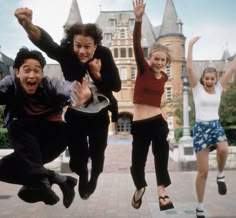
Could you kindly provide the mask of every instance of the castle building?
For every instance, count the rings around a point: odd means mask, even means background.
[[[5,77],[5,76],[10,74],[13,73],[13,67],[12,67],[14,63],[14,61],[12,59],[1,52],[1,46],[0,49],[0,80]]]
[[[109,134],[112,135],[119,134],[126,135],[130,133],[131,123],[133,112],[133,105],[132,100],[133,98],[134,84],[137,72],[133,49],[133,30],[135,19],[133,11],[101,11],[96,21],[96,22],[103,31],[103,39],[102,44],[110,48],[119,71],[122,82],[122,88],[120,92],[114,94],[118,100],[119,112],[119,118],[117,123],[111,123],[109,130]],[[162,22],[159,26],[153,27],[146,13],[144,14],[142,28],[142,45],[144,53],[147,57],[149,47],[154,43],[160,43],[166,46],[171,50],[172,60],[171,66],[166,69],[169,78],[165,86],[165,92],[162,101],[162,110],[164,118],[167,120],[170,131],[170,138],[173,138],[174,129],[179,127],[175,113],[177,100],[182,98],[183,76],[186,75],[185,70],[186,59],[185,56],[185,46],[186,38],[183,32],[183,24],[181,20],[178,16],[174,4],[174,0],[166,0],[166,3],[164,12]],[[195,72],[201,73],[205,67],[211,65],[215,67],[222,76],[229,63],[232,58],[226,48],[220,60],[212,61],[207,60],[201,61],[193,61],[194,68]],[[64,29],[77,22],[83,23],[82,20],[77,0],[72,0],[72,2],[68,17],[63,27]],[[60,75],[59,77],[63,78],[59,64],[47,64],[44,71],[51,77]]]
[[[103,40],[103,44],[111,49],[114,58],[119,70],[122,83],[122,89],[119,93],[115,93],[118,100],[119,110],[119,119],[113,131],[116,134],[126,134],[130,132],[130,124],[132,119],[133,109],[132,98],[133,96],[134,84],[137,72],[133,49],[133,38],[132,36],[135,19],[133,11],[101,11],[96,21],[96,22],[103,30],[104,37]],[[165,87],[165,93],[162,100],[163,103],[162,108],[163,114],[167,121],[171,132],[177,127],[174,114],[175,106],[173,103],[173,99],[177,96],[181,95],[182,89],[182,82],[181,77],[182,71],[185,61],[185,37],[182,32],[182,22],[178,17],[172,0],[167,0],[162,23],[159,27],[153,27],[147,15],[144,14],[142,22],[142,45],[145,55],[147,56],[149,47],[154,43],[160,43],[167,46],[170,49],[172,57],[172,64],[166,71],[169,77],[169,79]]]

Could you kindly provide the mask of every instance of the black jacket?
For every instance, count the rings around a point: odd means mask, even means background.
[[[121,90],[121,82],[119,74],[118,69],[114,61],[111,51],[106,47],[98,45],[96,50],[94,54],[94,58],[100,59],[102,64],[100,72],[102,80],[96,80],[89,71],[88,64],[84,64],[79,61],[75,56],[73,52],[72,45],[66,41],[65,41],[60,45],[55,42],[51,37],[44,29],[40,28],[41,32],[41,37],[40,41],[32,41],[35,45],[43,51],[51,58],[59,62],[65,79],[69,81],[73,81],[75,80],[80,81],[84,77],[87,72],[89,72],[92,79],[93,79],[96,86],[101,93],[108,97],[111,103],[111,107],[109,108],[112,113],[112,121],[116,121],[118,116],[118,106],[117,101],[113,95],[111,91],[117,92]]]
[[[35,94],[28,96],[22,89],[19,83],[18,79],[11,75],[12,76],[6,76],[4,79],[0,80],[0,104],[5,105],[4,116],[4,128],[15,118],[19,119],[28,117],[35,118],[43,118],[48,119],[53,116],[61,114],[64,106],[70,103],[70,99],[71,91],[73,87],[74,83],[57,79],[55,78],[51,79],[45,76],[40,83],[35,93]],[[30,115],[26,113],[25,106],[26,105],[32,104],[33,101],[33,106],[39,108],[38,114]]]

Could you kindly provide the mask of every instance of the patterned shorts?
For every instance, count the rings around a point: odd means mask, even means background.
[[[215,120],[213,121],[207,121],[195,122],[194,126],[193,127],[193,143],[194,149],[196,153],[204,149],[209,148],[210,150],[211,151],[215,149],[216,149],[216,145],[220,142],[227,141],[227,139],[224,130],[219,121],[220,120]]]

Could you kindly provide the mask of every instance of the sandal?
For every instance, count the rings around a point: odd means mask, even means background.
[[[203,210],[196,209],[196,217],[199,218],[205,218],[205,215]]]
[[[227,193],[227,189],[226,184],[224,180],[225,177],[223,176],[221,177],[217,177],[218,192],[220,195],[225,195]]]
[[[160,196],[159,199],[159,203],[160,211],[166,210],[174,208],[174,206],[172,202],[170,200],[170,202],[166,204],[162,204],[160,200],[166,201],[164,200],[169,199],[170,199],[168,195],[164,195],[166,196]]]
[[[146,188],[144,186],[143,191],[139,199],[136,200],[135,198],[135,194],[139,191],[137,190],[136,190],[133,196],[132,200],[132,204],[133,208],[138,209],[141,207],[142,202],[142,198],[145,192]]]

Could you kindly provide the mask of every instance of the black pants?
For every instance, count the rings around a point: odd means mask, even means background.
[[[65,117],[66,121],[69,125],[70,139],[69,147],[70,157],[70,166],[71,170],[79,175],[83,174],[87,168],[88,160],[90,156],[92,164],[91,174],[97,176],[103,171],[105,156],[105,150],[107,146],[107,138],[108,134],[109,120],[108,111],[104,110],[96,114],[87,114],[68,108]]]
[[[49,170],[44,168],[43,164],[50,162],[59,156],[65,149],[67,145],[67,124],[62,122],[53,122],[45,120],[23,119],[24,120],[15,120],[10,124],[8,128],[9,138],[13,146],[14,152],[4,157],[0,161],[0,180],[5,182],[24,185],[31,185],[36,183],[42,178],[49,178],[54,176],[54,171]]]
[[[167,140],[167,136],[169,131],[167,123],[163,118],[162,115],[159,115],[148,119],[137,121],[132,121],[132,126],[131,133],[133,137],[132,150],[132,157],[131,174],[135,185],[138,190],[143,187],[147,185],[145,178],[145,168],[149,147],[152,142],[152,150],[154,157],[157,185],[164,185],[165,187],[171,184],[171,183],[168,171],[169,146]]]

